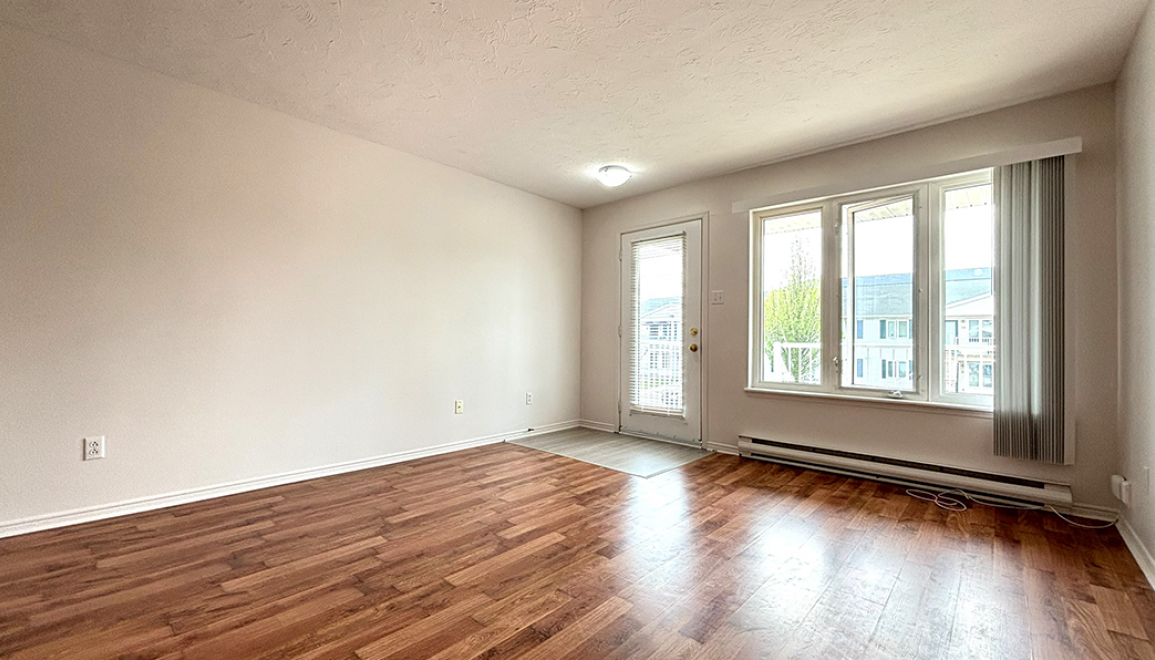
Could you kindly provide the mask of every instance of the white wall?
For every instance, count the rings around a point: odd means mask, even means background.
[[[575,209],[35,35],[0,26],[0,416],[0,522],[359,459],[578,418],[581,214]],[[109,454],[103,461],[81,462],[81,436],[106,434]],[[453,415],[453,399],[465,399],[465,415]],[[532,408],[523,403],[526,390],[536,394]]]
[[[725,290],[725,305],[708,305],[703,343],[706,372],[707,441],[731,446],[743,434],[1072,483],[1077,502],[1111,506],[1108,478],[1115,466],[1117,341],[1116,336],[1115,140],[1113,87],[1106,85],[768,166],[700,181],[584,211],[583,256],[582,418],[616,425],[618,240],[621,231],[703,211],[709,211],[707,290]],[[896,172],[1073,136],[1083,136],[1085,152],[1077,158],[1077,204],[1071,216],[1076,240],[1070,246],[1079,262],[1076,307],[1078,384],[1076,466],[1050,466],[993,457],[989,417],[966,416],[743,392],[747,377],[748,215],[732,213],[732,203],[849,181],[879,185],[898,183]]]
[[[1147,493],[1143,467],[1155,465],[1155,225],[1155,76],[1155,10],[1149,7],[1118,83],[1119,173],[1119,336],[1120,354],[1119,401],[1120,469],[1133,483],[1133,503],[1123,514],[1149,549],[1155,549],[1155,494]]]

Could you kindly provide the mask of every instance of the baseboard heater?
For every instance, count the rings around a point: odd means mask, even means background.
[[[761,439],[740,435],[738,446],[740,456],[799,467],[901,485],[937,489],[960,489],[973,494],[990,496],[1015,502],[1056,505],[1068,507],[1073,503],[1070,486],[1027,479],[869,455]]]

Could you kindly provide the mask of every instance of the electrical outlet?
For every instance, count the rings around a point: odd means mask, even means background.
[[[92,436],[83,438],[83,460],[92,460],[103,459],[105,456],[105,436]]]
[[[532,405],[533,403],[533,395],[531,392],[527,392],[525,396],[525,404],[528,405]]]
[[[1111,490],[1114,497],[1120,501],[1126,506],[1130,505],[1131,499],[1131,484],[1124,476],[1115,474],[1111,478]]]
[[[710,292],[710,304],[715,305],[720,305],[724,304],[724,290],[714,290]]]
[[[464,404],[463,400],[455,400],[455,405],[454,412],[458,415],[463,414],[464,410]]]

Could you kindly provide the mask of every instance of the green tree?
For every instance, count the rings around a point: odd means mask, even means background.
[[[803,248],[801,241],[795,240],[791,247],[791,255],[786,284],[781,288],[766,292],[764,302],[764,341],[767,354],[783,361],[794,382],[811,382],[820,369],[820,350],[785,350],[775,353],[774,344],[817,343],[821,342],[821,289],[816,267]]]

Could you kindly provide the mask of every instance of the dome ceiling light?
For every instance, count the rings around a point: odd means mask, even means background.
[[[633,173],[625,167],[620,165],[607,165],[600,168],[597,172],[597,179],[604,185],[610,187],[617,187],[623,185],[632,177]]]

